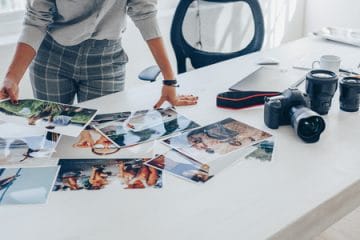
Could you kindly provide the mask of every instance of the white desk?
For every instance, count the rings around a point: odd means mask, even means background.
[[[321,232],[360,204],[360,150],[359,146],[360,132],[360,113],[342,113],[338,107],[338,96],[336,96],[330,113],[326,118],[328,127],[317,144],[304,144],[294,133],[292,127],[284,127],[276,131],[270,131],[277,136],[275,157],[271,163],[263,163],[256,161],[242,161],[220,173],[214,179],[203,185],[195,185],[166,174],[164,178],[164,187],[159,190],[140,190],[118,191],[114,189],[91,192],[56,192],[52,194],[47,205],[35,206],[0,207],[0,239],[37,239],[64,240],[89,239],[170,239],[174,240],[193,239],[242,239],[246,240],[269,239],[309,239]],[[335,54],[342,57],[346,66],[355,66],[359,62],[360,49],[328,42],[315,38],[308,38],[287,44],[280,48],[254,54],[187,73],[180,76],[181,92],[199,94],[200,100],[197,106],[177,109],[202,124],[206,124],[229,116],[260,128],[266,128],[263,122],[263,109],[259,108],[240,111],[217,109],[214,96],[252,71],[255,61],[264,56],[271,56],[279,59],[285,68],[304,58],[310,62],[323,54]],[[150,84],[141,89],[133,89],[83,104],[89,107],[99,107],[104,112],[151,108],[157,99],[159,90],[156,86]]]

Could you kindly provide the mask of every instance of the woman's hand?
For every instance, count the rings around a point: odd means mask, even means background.
[[[9,98],[13,103],[17,103],[19,94],[19,84],[25,72],[35,56],[36,52],[31,46],[24,43],[18,43],[16,49],[15,54],[12,61],[10,65],[2,86],[0,88],[0,99],[4,99]]]
[[[19,94],[19,90],[18,83],[15,81],[8,78],[5,78],[3,85],[1,88],[0,93],[0,99],[3,99],[10,98],[10,99],[13,103],[17,103]]]
[[[176,87],[164,85],[162,88],[161,96],[157,103],[155,104],[154,108],[160,108],[162,104],[166,101],[167,101],[173,106],[182,106],[193,105],[197,104],[198,98],[198,97],[191,95],[181,95],[177,96],[176,93]]]
[[[165,46],[161,37],[147,40],[148,45],[163,75],[163,79],[172,80],[177,79],[173,72],[170,62],[165,49]],[[163,103],[167,100],[172,106],[176,106],[195,105],[197,102],[198,98],[192,95],[186,95],[176,96],[176,87],[164,85],[162,88],[161,96],[157,103],[155,104],[154,108],[160,108]]]

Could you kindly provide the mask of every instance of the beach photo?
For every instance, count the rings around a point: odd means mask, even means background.
[[[171,147],[176,149],[184,154],[204,163],[208,163],[211,161],[224,156],[235,151],[246,148],[272,136],[272,135],[248,125],[230,118],[228,118],[213,124],[193,130],[185,132],[179,135],[163,140],[163,142]]]
[[[58,164],[61,166],[53,191],[60,191],[99,190],[109,188],[113,189],[118,187],[121,189],[133,189],[156,188],[162,188],[162,182],[161,171],[151,167],[144,165],[144,159],[67,159],[69,160],[61,159]]]
[[[57,165],[52,167],[23,168],[0,168],[0,205],[8,205],[31,204],[44,204],[47,202],[49,193],[51,192],[59,167]]]
[[[18,101],[18,104],[12,104],[9,100],[1,101],[0,104],[0,120],[1,120],[35,128],[37,128],[61,134],[75,137],[79,135],[82,130],[88,125],[96,114],[97,110],[83,108],[67,105],[51,102],[33,99],[24,99]]]
[[[18,125],[11,123],[0,122],[0,166],[22,166],[45,165],[54,164],[54,160],[50,158],[54,152],[60,137],[60,134],[48,132],[38,129],[30,128],[26,126]]]
[[[192,182],[199,183],[205,183],[214,176],[209,176],[209,166],[201,163],[180,153],[173,149],[163,154],[155,157],[155,158],[148,161],[145,164],[160,170],[164,170],[168,172],[173,175]]]
[[[107,121],[112,118],[108,114],[104,115],[97,115],[91,126],[95,128],[115,144],[120,147],[128,147],[165,137],[177,132],[180,132],[199,127],[199,125],[182,115],[178,114],[175,110],[168,108],[169,109],[149,110],[137,111],[132,114],[127,113],[125,114],[117,113],[113,114],[119,116],[117,120]],[[98,120],[103,118],[103,122]]]
[[[153,149],[154,143],[152,142],[142,144],[127,148],[120,148],[111,141],[96,130],[90,127],[88,127],[81,132],[79,136],[75,138],[67,136],[62,136],[57,146],[56,151],[53,156],[54,158],[65,159],[80,159],[103,158],[123,159],[134,158],[153,158]]]

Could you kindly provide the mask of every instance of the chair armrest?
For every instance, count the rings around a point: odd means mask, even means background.
[[[143,70],[138,76],[138,77],[140,80],[154,82],[160,73],[161,72],[159,67],[156,65],[152,66],[151,66]]]

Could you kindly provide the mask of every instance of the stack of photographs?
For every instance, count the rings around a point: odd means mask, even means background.
[[[160,138],[163,138],[175,133],[184,131],[199,127],[199,125],[184,116],[179,114],[173,108],[166,108],[168,109],[149,110],[145,110],[133,112],[126,112],[107,114],[101,114],[96,116],[91,124],[94,128],[100,132],[116,145],[120,148],[128,147],[156,140]]]
[[[43,204],[47,203],[48,197],[53,187],[58,170],[57,160],[51,157],[60,138],[60,134],[45,131],[45,130],[0,121],[0,205],[16,205],[39,204]]]
[[[56,192],[73,191],[163,188],[162,171],[166,171],[184,179],[198,183],[205,183],[221,170],[238,160],[241,153],[245,159],[258,159],[262,161],[271,161],[274,143],[272,136],[265,132],[230,118],[202,127],[195,122],[176,112],[173,108],[113,113],[95,115],[97,110],[66,105],[34,99],[25,99],[14,105],[8,100],[0,101],[0,120],[0,205],[46,203],[51,190]],[[169,147],[165,153],[154,156],[154,140],[160,140]]]
[[[78,107],[51,102],[33,99],[22,99],[24,100],[19,100],[17,104],[12,104],[10,100],[0,101],[0,119],[5,121],[23,125],[24,126],[28,126],[32,128],[40,129],[57,133],[69,136],[77,137],[80,133],[91,121],[96,114],[97,110]]]
[[[50,191],[59,192],[85,190],[97,190],[163,188],[162,171],[158,166],[145,165],[144,163],[153,157],[154,140],[167,137],[175,133],[179,133],[197,128],[198,124],[179,114],[173,108],[154,110],[146,110],[108,114],[103,114],[95,116],[96,110],[77,107],[33,99],[20,100],[16,106],[7,101],[0,101],[0,108],[0,125],[0,205],[46,203]],[[204,173],[208,171],[207,166],[190,159],[197,164],[196,169],[189,169],[184,165],[175,167],[171,170],[180,172],[184,170],[183,177],[199,181],[205,181],[210,177]],[[166,166],[171,167],[168,162]]]
[[[228,118],[207,126],[188,131],[176,136],[163,140],[164,143],[173,149],[165,154],[149,161],[145,164],[169,171],[177,176],[184,177],[195,182],[205,182],[226,167],[237,161],[247,148],[269,139],[273,136],[268,133],[230,118]],[[179,166],[185,170],[179,173],[178,168],[173,167],[174,164]],[[204,175],[205,172],[209,176],[205,177],[198,177],[198,175]],[[192,177],[188,170],[189,168],[194,174]],[[187,166],[182,165],[186,162]]]

